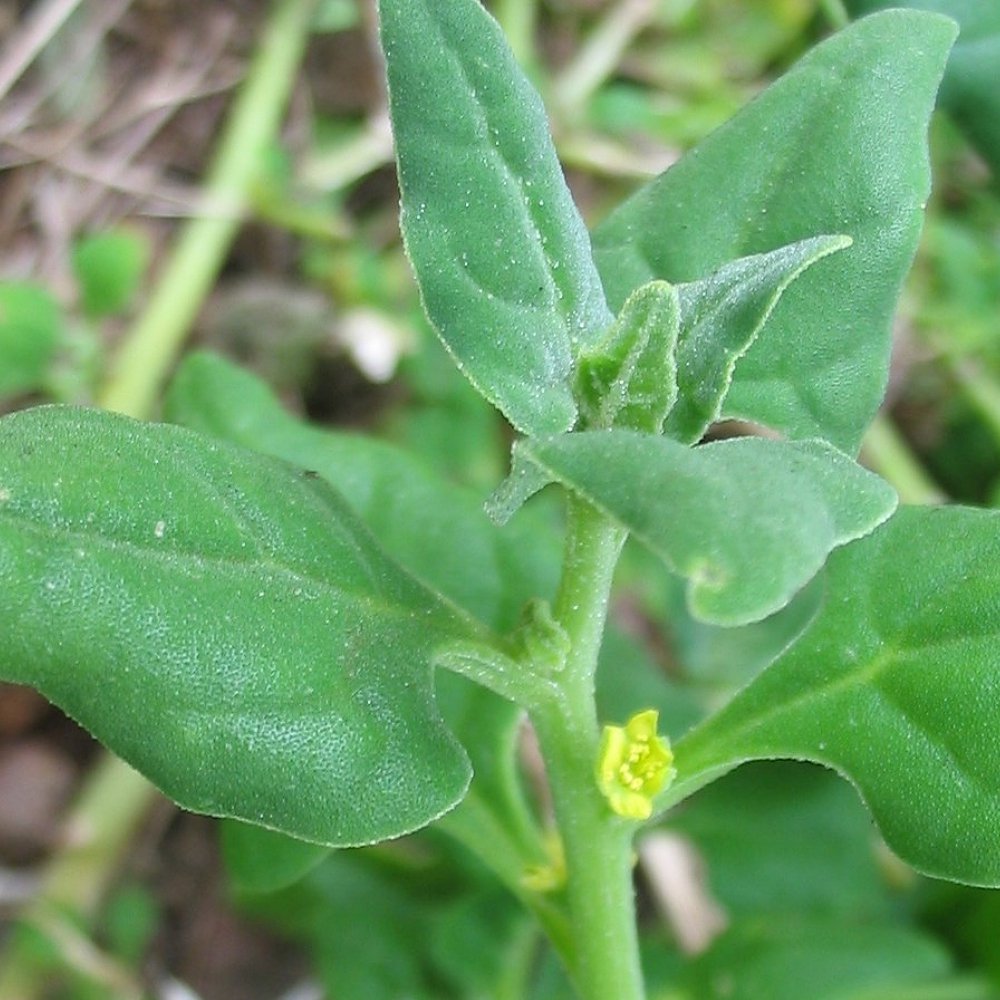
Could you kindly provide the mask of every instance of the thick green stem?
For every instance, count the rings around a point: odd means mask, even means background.
[[[529,891],[524,884],[524,879],[530,859],[498,821],[492,810],[475,795],[470,795],[455,810],[438,820],[438,827],[461,843],[499,877],[513,895],[520,899],[525,908],[533,914],[556,950],[568,964],[572,961],[574,943],[573,930],[560,906],[546,894]]]
[[[645,995],[639,958],[632,875],[632,825],[613,815],[597,786],[594,775],[600,737],[594,698],[594,675],[605,624],[613,572],[626,533],[582,500],[570,497],[566,557],[554,612],[573,644],[563,671],[559,676],[558,693],[531,712],[547,769],[556,817],[565,850],[568,898],[576,955],[571,971],[583,1000],[641,1000]]]
[[[213,284],[243,218],[267,148],[276,135],[298,69],[316,0],[277,0],[255,58],[233,108],[205,182],[204,193],[209,213],[190,220],[183,228],[166,267],[140,319],[128,335],[99,403],[105,408],[133,415],[149,412],[198,311]]]

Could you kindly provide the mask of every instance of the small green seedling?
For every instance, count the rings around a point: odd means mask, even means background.
[[[181,368],[166,401],[167,425],[91,410],[44,406],[0,420],[0,678],[37,687],[184,807],[290,835],[277,868],[293,876],[332,848],[374,844],[435,823],[470,846],[542,923],[581,998],[631,1000],[644,996],[632,881],[635,834],[699,790],[751,760],[782,758],[825,764],[857,787],[890,847],[920,872],[975,885],[1000,886],[1000,513],[968,509],[898,509],[893,489],[853,461],[886,387],[891,317],[917,242],[929,186],[925,130],[956,28],[940,15],[898,10],[871,15],[820,45],[734,119],[587,233],[557,161],[541,103],[478,0],[380,0],[380,17],[402,198],[402,231],[428,317],[463,373],[518,431],[509,477],[482,508],[387,444],[311,429],[283,414],[262,386],[213,357],[194,355]],[[683,733],[663,731],[664,706],[639,703],[631,717],[598,715],[595,678],[616,562],[629,536],[685,582],[689,614],[715,626],[740,627],[782,612],[811,581],[816,612],[734,698]],[[551,794],[554,828],[528,806],[517,765],[517,725],[525,714],[536,732]],[[561,567],[530,497],[553,484],[567,501]],[[702,443],[713,424],[734,417],[771,433]],[[616,670],[620,693],[634,690],[627,669]]]

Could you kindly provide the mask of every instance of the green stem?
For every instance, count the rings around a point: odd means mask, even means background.
[[[889,418],[879,414],[869,428],[863,443],[863,457],[866,464],[881,475],[896,489],[904,503],[917,504],[935,504],[944,502],[946,498],[942,490],[934,483]]]
[[[277,133],[298,68],[316,0],[276,0],[255,57],[228,120],[206,180],[204,194],[211,213],[189,220],[182,229],[165,269],[140,319],[127,337],[109,381],[99,399],[105,408],[137,416],[148,415],[197,313],[212,286],[244,216],[264,154]]]
[[[598,788],[594,776],[600,737],[594,698],[594,674],[605,625],[612,578],[626,532],[584,501],[571,497],[568,502],[568,533],[562,580],[553,611],[572,643],[556,696],[535,707],[531,713],[547,768],[555,812],[566,856],[567,893],[575,945],[575,959],[571,971],[583,1000],[641,1000],[645,995],[639,958],[632,874],[632,825],[612,815]]]
[[[322,153],[311,152],[304,160],[300,173],[301,178],[308,187],[322,189],[327,192],[345,189],[383,165],[392,162],[393,154],[391,129],[387,115],[380,114],[372,119],[332,150]]]
[[[537,928],[528,920],[517,932],[511,945],[506,949],[501,977],[495,985],[493,996],[493,1000],[521,1000],[529,994],[532,975],[535,969],[535,962],[541,938]]]

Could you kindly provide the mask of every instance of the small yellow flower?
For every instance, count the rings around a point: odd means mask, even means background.
[[[634,714],[623,727],[605,726],[602,734],[596,769],[598,786],[616,814],[633,820],[645,820],[651,815],[653,797],[670,783],[676,773],[672,766],[673,756],[668,740],[657,734],[658,711],[651,709]]]

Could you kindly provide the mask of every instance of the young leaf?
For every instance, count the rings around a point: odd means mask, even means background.
[[[490,519],[500,526],[505,526],[526,501],[552,482],[551,476],[524,454],[516,443],[511,454],[511,465],[509,474],[505,477],[485,502],[484,509]]]
[[[520,430],[530,435],[558,432],[571,428],[577,414],[570,383],[573,358],[578,349],[592,342],[612,321],[591,254],[589,237],[567,189],[553,148],[542,103],[518,67],[500,29],[477,0],[379,0],[381,35],[386,57],[402,206],[401,227],[429,319],[468,378]]]
[[[595,231],[594,248],[611,307],[617,310],[633,288],[658,277],[676,283],[697,279],[735,258],[763,252],[820,233],[846,233],[855,240],[852,249],[813,266],[784,293],[762,333],[738,365],[721,415],[750,419],[799,438],[820,436],[853,454],[883,395],[888,365],[890,324],[902,280],[916,247],[930,180],[924,138],[934,96],[955,31],[953,23],[939,16],[909,11],[891,11],[863,19],[810,52],[785,76],[687,156],[621,206]]]
[[[677,348],[678,399],[668,416],[664,433],[685,444],[697,443],[719,415],[738,360],[751,346],[787,287],[816,261],[850,245],[849,237],[820,236],[783,247],[770,253],[751,256],[727,263],[706,278],[677,286],[680,304],[681,322]]]
[[[514,454],[610,514],[678,573],[688,578],[688,602],[695,617],[730,626],[758,620],[781,608],[817,572],[832,549],[868,533],[895,509],[896,495],[886,483],[822,441],[790,443],[754,438],[731,439],[692,449],[670,440],[624,431],[578,433],[517,443]]]
[[[577,396],[585,426],[591,429],[625,428],[659,434],[677,396],[675,352],[679,328],[679,307],[677,290],[667,282],[657,281],[640,287],[629,297],[604,340],[581,353],[576,374]]]
[[[220,838],[226,870],[233,888],[239,893],[263,893],[272,892],[295,883],[321,862],[331,852],[327,846],[296,839],[262,827],[230,819],[220,823]]]
[[[22,411],[0,422],[0,677],[35,686],[188,809],[247,820],[325,844],[352,845],[384,839],[424,825],[460,801],[470,778],[468,760],[435,711],[431,682],[430,657],[439,641],[470,636],[471,623],[386,557],[338,495],[316,476],[174,427],[143,424],[102,412],[53,407]]]
[[[995,714],[1000,683],[1000,512],[953,508],[904,508],[872,535],[833,554],[826,567],[827,604],[801,638],[718,713],[676,744],[678,779],[669,796],[672,802],[748,759],[787,757],[809,760],[832,767],[856,784],[890,846],[907,862],[930,875],[981,885],[1000,886],[1000,853],[996,848],[1000,817],[1000,731]]]

